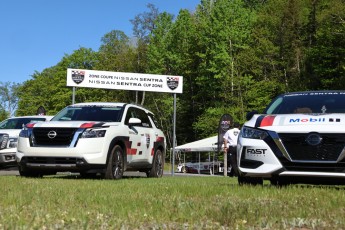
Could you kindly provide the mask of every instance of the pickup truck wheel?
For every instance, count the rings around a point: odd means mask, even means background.
[[[152,177],[159,178],[163,176],[164,165],[163,154],[161,150],[157,149],[154,156],[153,165],[151,169],[147,174],[148,177]]]
[[[25,177],[43,177],[43,174],[40,173],[36,171],[27,171],[29,170],[19,168],[19,172],[20,176]]]
[[[124,165],[123,154],[123,150],[119,145],[115,145],[117,146],[114,146],[110,154],[107,165],[106,171],[104,175],[104,178],[107,179],[121,179],[123,176]]]

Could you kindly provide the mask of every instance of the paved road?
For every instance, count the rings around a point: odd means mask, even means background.
[[[1,169],[0,172],[0,176],[13,175],[19,175],[19,173],[16,167],[12,168],[6,169]]]

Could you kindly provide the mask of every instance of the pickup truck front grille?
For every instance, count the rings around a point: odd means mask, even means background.
[[[34,128],[33,131],[33,135],[34,137],[32,142],[34,146],[68,146],[70,145],[77,130],[77,128]]]
[[[79,158],[73,157],[26,157],[26,163],[31,164],[38,164],[36,165],[42,164],[61,165],[76,165]]]

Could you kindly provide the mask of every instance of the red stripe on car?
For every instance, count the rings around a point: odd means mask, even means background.
[[[130,148],[127,150],[127,154],[130,155],[136,155],[137,149],[131,148]]]
[[[164,137],[159,137],[159,135],[156,139],[156,142],[164,142]]]
[[[273,122],[274,122],[275,116],[265,116],[262,120],[260,124],[260,127],[267,126],[272,126]]]

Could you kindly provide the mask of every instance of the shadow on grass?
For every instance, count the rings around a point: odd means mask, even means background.
[[[83,180],[107,180],[109,179],[104,179],[101,174],[93,175],[83,176],[77,173],[68,174],[62,173],[63,174],[51,175],[45,175],[42,179],[46,178],[65,179],[67,180],[70,179],[76,180],[74,179]],[[124,175],[121,179],[121,180],[126,179],[143,178],[147,178],[145,173],[145,175]]]

